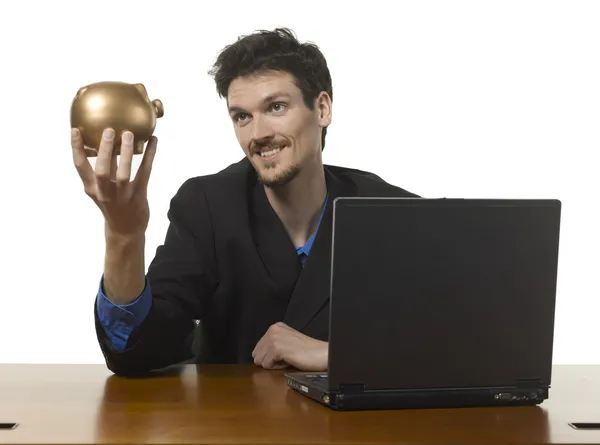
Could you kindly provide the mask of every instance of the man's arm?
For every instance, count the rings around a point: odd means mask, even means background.
[[[96,309],[100,323],[105,333],[110,340],[112,348],[117,352],[123,352],[125,348],[132,330],[139,327],[148,315],[152,302],[152,292],[149,280],[145,279],[145,286],[143,291],[133,302],[123,305],[118,305],[111,301],[106,295],[104,291],[104,274],[100,282],[96,300]]]
[[[140,316],[123,317],[124,311],[101,310],[105,301],[97,299],[94,308],[97,336],[108,366],[115,374],[137,374],[164,367],[190,358],[192,353],[187,340],[195,326],[194,320],[201,318],[203,301],[211,296],[215,288],[213,231],[204,194],[197,181],[187,180],[172,200],[169,215],[170,223],[165,242],[159,248],[146,276],[144,272],[145,233],[149,220],[150,211],[147,196],[147,189],[158,142],[155,136],[150,137],[135,177],[131,180],[134,151],[134,134],[128,130],[118,136],[113,128],[104,128],[94,169],[91,164],[79,129],[71,128],[71,141],[74,165],[81,179],[84,190],[101,211],[105,221],[106,254],[101,293],[117,306],[128,306],[138,299],[146,288],[148,293],[139,305]],[[121,136],[120,155],[115,157],[114,142]]]
[[[202,318],[204,304],[212,295],[216,286],[214,238],[208,206],[202,189],[194,180],[188,180],[179,190],[172,200],[168,213],[169,225],[164,243],[158,248],[145,276],[144,285],[132,299],[133,291],[121,305],[117,296],[114,307],[104,304],[100,292],[94,309],[97,336],[108,366],[115,374],[124,375],[141,374],[187,360],[192,357],[188,339],[196,325],[194,320]]]

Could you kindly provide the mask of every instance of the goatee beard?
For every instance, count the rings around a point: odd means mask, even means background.
[[[294,179],[299,175],[300,169],[296,166],[291,166],[283,172],[274,178],[268,178],[258,173],[258,178],[261,184],[266,187],[274,189],[277,188],[282,187],[290,183]]]

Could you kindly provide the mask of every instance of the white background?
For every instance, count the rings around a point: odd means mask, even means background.
[[[20,1],[0,5],[0,147],[1,233],[0,362],[104,363],[94,334],[93,305],[104,257],[103,221],[99,211],[83,191],[72,162],[69,138],[69,106],[79,86],[106,79],[144,83],[151,97],[163,100],[165,113],[155,131],[160,140],[150,185],[151,222],[147,235],[147,261],[151,259],[166,230],[169,199],[187,177],[216,172],[243,157],[224,107],[207,72],[219,50],[242,34],[278,26],[292,27],[300,39],[317,42],[327,57],[334,81],[333,119],[324,154],[325,162],[378,172],[385,180],[426,197],[559,198],[563,204],[554,363],[600,363],[600,284],[600,231],[598,151],[600,136],[600,1],[438,1],[339,3],[260,1],[193,2],[169,1]]]

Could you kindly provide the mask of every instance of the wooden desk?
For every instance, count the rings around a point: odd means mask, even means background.
[[[0,444],[89,444],[93,443],[122,444],[144,443],[231,444],[367,444],[401,443],[406,444],[491,444],[600,443],[600,431],[577,431],[567,424],[573,421],[600,421],[600,366],[555,366],[550,399],[539,407],[359,412],[335,412],[287,389],[281,371],[266,371],[250,366],[186,366],[168,374],[146,379],[125,379],[114,376],[102,365],[0,365],[0,422],[17,422],[21,425],[16,430],[0,430]]]

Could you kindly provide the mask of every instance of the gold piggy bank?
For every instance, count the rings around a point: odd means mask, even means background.
[[[124,131],[129,130],[134,134],[134,154],[142,154],[146,143],[152,135],[155,129],[157,118],[163,117],[164,111],[162,102],[156,99],[151,102],[143,83],[132,84],[123,82],[98,82],[80,88],[72,102],[70,114],[71,128],[78,128],[82,135],[86,153],[88,157],[96,157],[103,131],[107,128],[112,128],[115,132],[115,136],[113,152],[120,155],[121,136]]]

